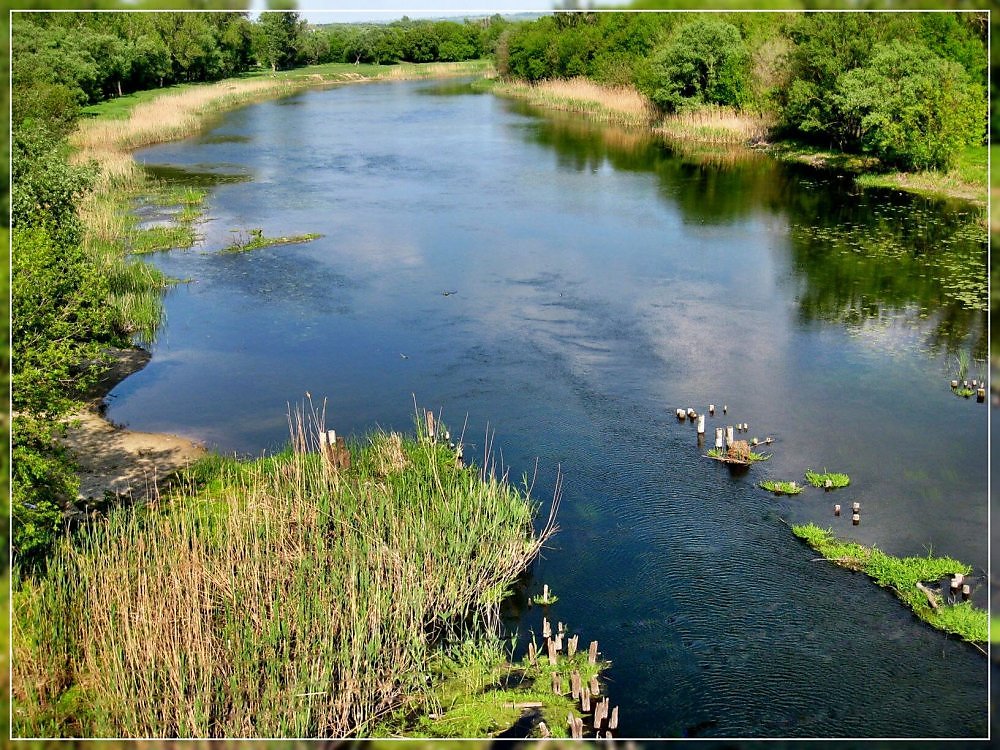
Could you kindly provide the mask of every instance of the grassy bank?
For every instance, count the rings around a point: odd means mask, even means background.
[[[786,161],[808,164],[815,167],[836,169],[853,173],[856,183],[861,187],[889,188],[931,197],[960,199],[984,207],[987,201],[987,150],[985,146],[967,147],[962,153],[956,166],[946,171],[895,172],[885,170],[877,158],[822,149],[795,142],[776,142],[768,146],[767,151],[776,158]]]
[[[792,526],[792,532],[825,558],[844,568],[865,573],[881,586],[889,588],[921,619],[938,629],[977,644],[986,642],[988,638],[988,612],[974,607],[970,601],[947,603],[936,590],[940,579],[956,573],[967,575],[972,573],[971,567],[959,561],[946,557],[902,558],[891,556],[876,548],[836,539],[829,530],[825,530],[813,524]],[[918,585],[928,584],[923,591]]]
[[[192,470],[184,488],[152,507],[119,509],[59,544],[44,573],[33,576],[15,570],[13,617],[13,711],[15,736],[296,737],[396,734],[415,730],[416,718],[440,711],[442,677],[456,671],[442,666],[442,657],[461,664],[464,652],[487,652],[494,667],[499,656],[500,604],[554,530],[552,515],[539,533],[532,530],[536,504],[524,493],[484,471],[456,468],[454,454],[446,447],[382,432],[351,447],[351,468],[338,469],[322,457],[303,429],[297,433],[294,450],[247,464],[211,456]]]

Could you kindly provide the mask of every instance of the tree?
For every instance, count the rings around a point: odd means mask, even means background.
[[[298,45],[302,27],[297,12],[265,12],[260,15],[257,25],[257,56],[260,63],[270,66],[273,72],[285,67],[294,61],[297,55]]]
[[[877,47],[871,61],[866,65],[843,74],[838,81],[833,99],[847,128],[862,150],[870,152],[887,162],[904,168],[931,169],[947,168],[953,165],[962,147],[982,141],[987,116],[985,95],[981,87],[971,82],[961,64],[940,58],[923,45],[897,41]]]
[[[678,28],[665,45],[654,51],[652,58],[638,77],[639,86],[658,107],[672,113],[685,106],[707,104],[742,106],[748,101],[750,86],[750,56],[738,29],[731,24],[713,19],[699,19]]]

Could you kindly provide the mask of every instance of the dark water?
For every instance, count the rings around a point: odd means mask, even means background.
[[[225,451],[253,454],[279,447],[287,437],[286,404],[327,397],[329,427],[360,434],[375,426],[410,429],[414,403],[442,409],[453,430],[467,422],[467,456],[482,452],[487,423],[514,477],[540,464],[536,495],[546,500],[560,466],[566,478],[559,534],[533,572],[561,598],[551,613],[612,659],[610,693],[622,709],[622,732],[631,736],[983,737],[987,731],[987,659],[917,621],[885,590],[813,557],[782,522],[813,521],[894,554],[949,554],[987,568],[987,406],[956,398],[948,388],[958,350],[986,353],[985,276],[985,244],[970,209],[884,192],[860,192],[845,178],[776,164],[760,155],[681,155],[641,136],[530,111],[517,104],[426,82],[346,87],[248,107],[228,116],[204,137],[145,150],[140,160],[195,172],[251,176],[212,188],[201,247],[156,257],[166,273],[188,280],[167,296],[167,322],[149,366],[113,391],[109,416],[136,428],[189,434]],[[720,408],[708,428],[748,421],[751,435],[776,437],[771,460],[741,477],[702,457],[692,425],[676,422],[675,407]],[[848,472],[853,484],[831,496],[811,490],[793,499],[776,499],[754,486],[762,478],[799,479],[808,467]],[[217,254],[239,229],[274,235],[322,232],[316,242],[234,255]],[[832,515],[832,504],[863,505],[862,525]],[[538,608],[523,613],[520,629],[539,628]]]

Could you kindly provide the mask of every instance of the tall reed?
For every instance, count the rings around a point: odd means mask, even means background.
[[[204,737],[299,737],[365,735],[392,711],[418,703],[427,686],[428,663],[437,645],[460,636],[498,637],[500,602],[555,529],[553,514],[538,532],[533,531],[534,502],[492,472],[458,468],[448,448],[380,433],[353,448],[352,468],[338,470],[318,452],[312,425],[300,416],[294,421],[293,451],[246,465],[216,461],[209,490],[189,490],[151,509],[120,509],[61,546],[42,580],[19,579],[15,587],[14,669],[15,733],[29,732],[68,688],[79,691],[89,709],[74,721],[89,736]]]
[[[605,121],[634,126],[648,126],[655,116],[655,109],[650,100],[632,86],[607,86],[595,83],[585,78],[552,79],[531,83],[515,80],[497,82],[493,88],[496,93],[524,99],[533,105],[572,111],[579,111]]]

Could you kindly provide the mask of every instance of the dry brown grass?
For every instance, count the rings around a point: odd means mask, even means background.
[[[655,128],[655,131],[669,138],[680,140],[691,140],[709,143],[726,144],[746,144],[766,141],[773,125],[767,118],[740,112],[728,107],[706,106],[666,116]]]
[[[534,105],[566,110],[583,112],[607,121],[640,126],[649,124],[655,116],[655,108],[647,98],[632,86],[604,86],[584,78],[544,80],[533,84],[520,81],[505,81],[497,84],[495,90],[498,94],[522,98]]]

